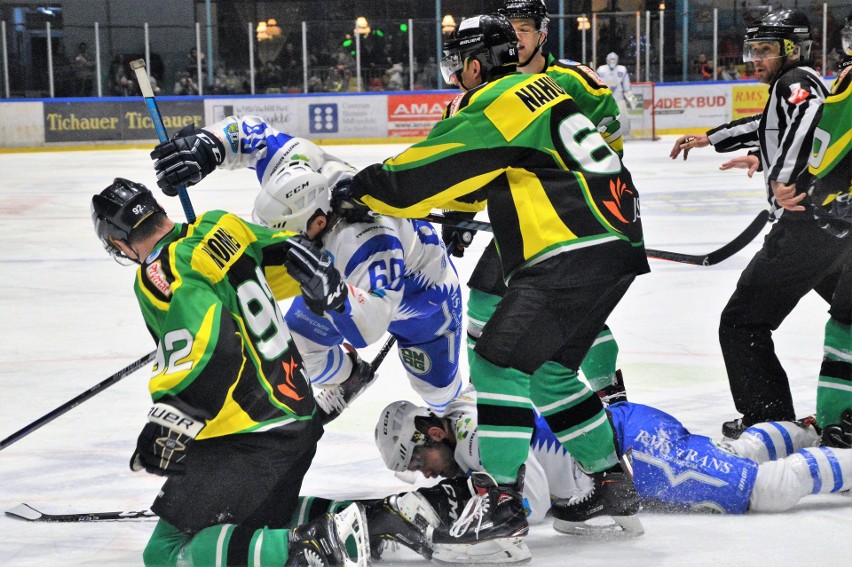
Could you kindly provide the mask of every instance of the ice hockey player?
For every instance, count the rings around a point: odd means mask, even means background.
[[[187,129],[152,151],[160,187],[172,194],[180,183],[195,184],[217,167],[227,169],[254,168],[261,187],[254,204],[253,219],[262,225],[303,234],[294,241],[323,258],[324,269],[345,283],[349,293],[339,309],[322,311],[317,305],[325,302],[324,290],[317,290],[316,297],[308,294],[295,298],[284,317],[303,358],[313,385],[326,390],[318,393],[317,400],[330,419],[374,379],[370,368],[349,345],[359,348],[378,342],[387,331],[398,340],[399,355],[413,389],[438,413],[463,389],[459,369],[459,355],[462,344],[462,298],[458,276],[434,227],[423,221],[371,216],[343,221],[331,210],[329,184],[357,172],[354,168],[305,139],[282,134],[258,116],[230,117],[199,130]]]
[[[823,428],[822,441],[825,446],[852,448],[852,151],[852,139],[849,134],[852,117],[852,13],[851,11],[840,34],[845,55],[829,95],[820,110],[821,116],[815,132],[808,171],[799,178],[798,185],[788,187],[786,195],[778,194],[778,203],[788,210],[809,210],[823,229],[845,242],[846,250],[841,274],[831,300],[830,316],[825,329],[824,352],[817,392],[817,424]]]
[[[547,39],[548,16],[543,0],[506,0],[498,12],[510,21],[518,37],[519,71],[526,74],[547,73],[572,97],[582,113],[590,119],[609,146],[621,156],[623,146],[617,105],[609,89],[591,69],[574,61],[557,59],[551,54],[541,50]],[[467,283],[470,289],[467,305],[468,324],[467,329],[469,351],[473,348],[485,324],[489,320],[506,289],[502,268],[494,239],[486,247]],[[616,382],[618,345],[609,327],[605,325],[581,364],[582,373],[596,391]],[[473,241],[473,232],[444,225],[442,229],[442,239],[455,256],[462,256],[466,245]],[[451,220],[472,218],[474,213],[450,212],[445,215]],[[455,112],[458,105],[450,104],[447,111]],[[463,93],[456,98],[461,102]]]
[[[303,269],[298,259],[290,259],[291,235],[249,224],[224,211],[207,211],[191,225],[174,223],[144,185],[119,178],[90,200],[94,230],[110,255],[121,262],[139,264],[134,289],[144,320],[158,348],[149,387],[154,402],[131,459],[131,469],[167,477],[151,508],[160,518],[142,556],[146,565],[253,565],[259,558],[268,564],[366,565],[369,559],[368,536],[362,510],[357,505],[293,529],[285,529],[294,514],[302,481],[312,461],[322,429],[307,377],[276,301],[293,296],[300,290],[291,273]],[[344,541],[352,535],[358,543],[354,562],[345,553]],[[325,306],[337,308],[338,295]]]
[[[762,114],[735,120],[712,129],[705,134],[689,134],[679,137],[670,153],[672,160],[683,152],[685,160],[691,149],[712,145],[717,152],[757,149],[774,222],[760,249],[741,275],[735,291],[722,312],[719,330],[720,343],[734,403],[743,416],[724,423],[722,429],[724,436],[735,438],[751,425],[762,421],[795,421],[795,412],[787,376],[775,352],[772,335],[805,294],[813,290],[830,303],[840,275],[846,243],[822,229],[811,212],[784,209],[780,202],[806,168],[821,107],[828,93],[819,74],[809,66],[811,38],[809,19],[797,10],[773,11],[746,29],[743,60],[754,62],[759,81],[770,85],[769,98]]]
[[[382,214],[419,217],[436,208],[467,211],[488,209],[508,288],[480,336],[470,363],[471,379],[478,392],[477,406],[480,428],[480,455],[485,473],[474,473],[475,501],[449,530],[437,530],[432,541],[466,547],[473,556],[480,546],[504,548],[503,561],[523,561],[531,557],[523,539],[529,529],[521,500],[522,471],[534,425],[534,407],[540,408],[557,437],[583,468],[602,480],[605,491],[621,489],[638,501],[629,476],[621,471],[611,428],[598,396],[578,379],[579,366],[608,317],[637,275],[648,271],[638,210],[638,193],[620,159],[564,90],[550,76],[517,74],[517,35],[504,16],[482,15],[462,20],[455,35],[444,44],[443,73],[468,90],[453,115],[437,123],[426,139],[381,164],[371,165],[333,189],[333,206],[343,214],[362,214],[366,207]],[[564,515],[576,515],[569,505]]]
[[[820,435],[812,417],[798,422],[775,422],[753,425],[737,440],[727,440],[720,446],[707,437],[690,433],[673,416],[650,406],[625,401],[610,405],[607,411],[616,432],[619,450],[632,464],[635,485],[645,507],[740,514],[747,512],[780,512],[792,507],[808,494],[842,492],[852,487],[852,449],[833,449],[819,446]],[[380,415],[376,428],[376,441],[384,461],[391,470],[418,470],[428,477],[461,478],[481,469],[477,453],[478,433],[475,390],[467,390],[442,418],[405,400],[391,403]],[[559,510],[568,500],[587,503],[587,520],[600,515],[600,487],[578,467],[572,457],[561,446],[545,421],[538,418],[530,447],[524,491],[530,523],[541,522],[549,508],[554,516],[554,528],[567,534],[590,535],[622,531],[629,535],[641,534],[642,528],[635,516],[614,517],[615,524],[585,524],[560,520]],[[432,552],[440,559],[444,551],[438,544]],[[852,423],[848,423],[847,433],[852,435]]]
[[[620,112],[622,133],[626,136],[630,134],[630,123],[628,109],[634,109],[638,107],[638,101],[631,88],[631,84],[627,68],[623,65],[618,64],[619,58],[616,53],[612,52],[606,56],[606,64],[598,67],[597,73],[609,87],[613,96],[617,102]]]

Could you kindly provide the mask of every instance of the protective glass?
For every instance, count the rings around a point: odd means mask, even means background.
[[[849,56],[852,56],[852,25],[846,25],[841,31],[841,40],[843,48],[844,53]]]

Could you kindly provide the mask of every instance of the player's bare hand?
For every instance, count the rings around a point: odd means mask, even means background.
[[[747,174],[750,179],[760,166],[760,159],[755,155],[747,155],[731,159],[720,166],[720,170],[726,170],[734,168],[747,169]]]
[[[777,203],[786,210],[791,211],[804,211],[805,207],[799,204],[807,195],[806,193],[796,194],[796,184],[788,185],[771,180],[770,184]]]
[[[693,148],[707,147],[710,143],[708,136],[704,134],[688,134],[678,138],[675,143],[670,153],[670,159],[676,159],[683,150],[683,159],[686,161],[689,151]]]

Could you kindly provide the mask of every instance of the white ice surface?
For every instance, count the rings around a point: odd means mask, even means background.
[[[0,154],[0,355],[0,438],[5,438],[154,349],[132,294],[133,269],[114,264],[93,235],[89,214],[89,199],[119,175],[157,188],[146,150],[117,150]],[[717,338],[718,317],[746,263],[759,246],[762,236],[738,255],[714,267],[699,267],[652,260],[652,273],[638,278],[609,321],[620,346],[619,360],[632,400],[657,406],[681,419],[693,432],[718,437],[721,422],[737,415],[731,400]],[[547,523],[532,527],[528,541],[535,565],[600,565],[661,566],[714,565],[758,566],[811,565],[823,567],[852,564],[852,497],[810,495],[785,514],[734,516],[641,514],[647,534],[634,540],[605,543],[556,534]],[[156,495],[161,478],[129,471],[127,464],[150,403],[143,369],[0,452],[0,508],[5,510],[22,501],[51,513],[146,509]],[[673,137],[657,142],[629,142],[626,161],[640,190],[647,246],[696,254],[716,249],[738,234],[765,205],[761,179],[748,179],[742,170],[717,171],[725,157],[708,149],[694,151],[687,163],[667,158]],[[382,406],[399,397],[418,401],[404,378],[399,360],[391,354],[382,366],[378,385],[367,391],[341,418],[328,427],[302,493],[338,497],[378,496],[409,488],[384,469],[371,437],[375,419]],[[151,521],[69,524],[28,523],[0,516],[0,565],[141,565],[141,552],[155,523]],[[827,305],[813,293],[801,302],[775,335],[777,350],[790,377],[798,415],[813,413]],[[217,172],[191,191],[196,212],[219,207],[247,217],[255,192],[253,172]],[[387,158],[404,145],[329,146],[329,150],[360,167]],[[465,282],[488,237],[480,233],[457,267]],[[399,552],[389,565],[422,565],[420,556]],[[183,218],[178,199],[160,198],[174,218]],[[377,343],[363,353],[368,358],[380,347]]]

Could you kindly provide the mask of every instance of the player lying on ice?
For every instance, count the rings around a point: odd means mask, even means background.
[[[727,440],[720,446],[707,437],[690,433],[676,418],[658,409],[626,400],[623,391],[607,409],[615,431],[620,455],[632,464],[636,488],[645,508],[739,514],[748,512],[780,512],[792,508],[804,495],[840,492],[852,489],[852,450],[818,446],[820,436],[810,418],[796,422],[770,422],[753,425],[737,440]],[[427,478],[445,477],[438,485],[385,498],[382,507],[367,507],[374,558],[381,554],[383,540],[397,541],[428,557],[459,563],[495,562],[479,548],[475,557],[462,548],[430,544],[430,532],[453,523],[470,496],[466,475],[482,469],[478,459],[476,392],[469,388],[451,404],[443,418],[436,416],[427,409],[404,401],[392,402],[381,414],[376,429],[377,444],[387,466],[393,470],[421,471]],[[634,535],[643,533],[635,516],[619,517],[619,497],[605,486],[597,486],[560,446],[543,419],[538,418],[527,461],[523,494],[530,524],[541,522],[549,511],[554,517],[554,530],[577,535],[608,533]],[[350,503],[313,499],[317,513],[337,509]],[[602,515],[613,515],[614,524],[583,523]],[[429,525],[416,538],[410,529],[426,520]],[[393,519],[404,540],[386,532]],[[495,557],[506,552],[495,548]],[[398,526],[408,525],[408,532]]]
[[[319,404],[332,417],[374,378],[373,371],[349,345],[360,348],[378,341],[386,331],[398,340],[399,355],[412,387],[439,416],[462,388],[458,357],[462,347],[462,299],[459,280],[440,237],[428,222],[387,217],[366,216],[355,220],[341,220],[331,211],[329,187],[339,179],[357,173],[353,167],[306,140],[279,132],[258,116],[230,117],[202,129],[186,128],[152,152],[159,185],[168,195],[176,194],[179,184],[194,185],[215,169],[253,168],[262,187],[254,202],[253,220],[260,225],[303,234],[291,240],[299,244],[306,268],[301,281],[309,290],[295,299],[284,316],[314,386],[327,389],[316,397]],[[349,293],[338,309],[323,311],[317,307],[342,279]]]

